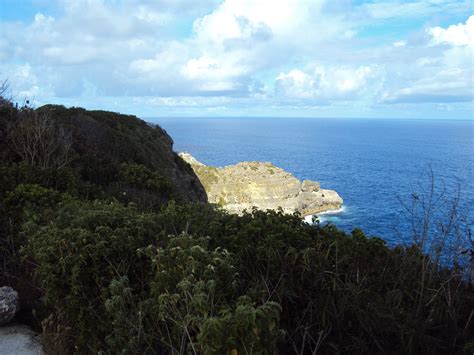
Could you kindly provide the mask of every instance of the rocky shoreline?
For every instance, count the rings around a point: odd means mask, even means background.
[[[203,185],[210,203],[217,204],[229,212],[240,214],[245,210],[250,210],[254,207],[264,210],[282,208],[285,213],[299,212],[303,216],[308,216],[323,212],[341,209],[343,200],[335,190],[321,189],[318,182],[308,180],[300,181],[290,173],[268,162],[244,162],[220,168],[204,165],[188,153],[179,153],[180,157],[191,166]]]

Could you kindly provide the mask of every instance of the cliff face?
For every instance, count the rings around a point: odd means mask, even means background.
[[[199,178],[206,191],[209,202],[218,204],[231,213],[240,213],[245,209],[249,210],[254,206],[262,210],[282,208],[287,213],[299,212],[304,216],[310,215],[329,210],[339,209],[342,205],[343,201],[336,191],[321,189],[318,182],[306,180],[301,182],[291,174],[267,162],[244,162],[221,168],[206,166],[187,153],[180,153],[181,158],[189,163]]]

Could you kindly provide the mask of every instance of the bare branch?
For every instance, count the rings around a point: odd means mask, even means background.
[[[71,133],[54,123],[50,116],[44,113],[41,114],[29,108],[24,108],[20,114],[20,118],[11,124],[9,131],[10,145],[13,151],[19,155],[23,161],[30,165],[42,168],[60,168],[66,166],[70,161],[70,153],[72,142]]]
[[[0,98],[6,99],[5,95],[9,90],[9,84],[7,79],[0,81]]]

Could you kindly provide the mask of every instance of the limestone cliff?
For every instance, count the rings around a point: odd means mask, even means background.
[[[299,212],[304,216],[310,215],[330,210],[339,209],[342,205],[343,201],[336,191],[321,189],[318,182],[307,180],[301,182],[291,174],[267,162],[243,162],[233,165],[220,168],[204,165],[188,153],[179,153],[180,157],[191,165],[206,191],[209,203],[215,203],[232,213],[240,213],[245,209],[249,210],[254,206],[260,209],[276,209],[280,207],[287,213]]]

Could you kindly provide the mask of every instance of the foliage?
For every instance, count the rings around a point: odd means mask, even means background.
[[[248,297],[242,296],[238,297],[235,288],[238,276],[231,260],[232,256],[224,249],[209,250],[207,238],[195,238],[185,234],[170,238],[166,247],[148,247],[139,251],[150,257],[153,265],[154,275],[150,283],[150,294],[144,299],[140,300],[134,297],[127,278],[116,280],[112,285],[112,297],[105,303],[112,318],[113,330],[107,338],[109,352],[132,352],[139,348],[146,352],[155,353],[159,350],[174,353],[191,353],[222,354],[234,349],[243,353],[271,353],[280,332],[276,327],[281,309],[278,304],[271,301],[257,307]],[[132,329],[134,336],[129,336]]]
[[[152,210],[157,209],[167,201],[177,197],[173,185],[169,179],[143,165],[122,163],[119,168],[118,177],[117,182],[110,185],[109,191],[116,196],[116,198],[125,203],[134,202],[143,210]]]
[[[81,180],[73,169],[69,167],[59,168],[61,169],[52,168],[38,169],[30,165],[23,163],[0,166],[0,199],[5,196],[8,192],[13,191],[18,185],[25,184],[29,185],[34,184],[53,189],[61,192],[65,192],[72,195],[85,197],[91,194],[98,194],[99,188]]]
[[[66,324],[74,325],[73,343],[79,349],[96,352],[100,350],[116,353],[225,353],[234,349],[240,353],[271,353],[276,349],[284,353],[328,352],[361,353],[385,352],[424,353],[459,353],[474,329],[470,319],[474,300],[471,286],[463,282],[462,276],[447,269],[438,269],[431,280],[422,277],[424,255],[417,246],[390,249],[379,238],[368,238],[358,229],[349,236],[331,226],[316,228],[303,223],[299,217],[271,211],[253,211],[240,217],[226,214],[210,207],[198,208],[194,205],[170,205],[159,213],[147,214],[119,204],[87,203],[73,201],[64,205],[47,224],[35,222],[24,225],[30,239],[24,252],[39,263],[35,274],[45,294],[43,299],[57,311],[54,317],[68,317]]]
[[[254,299],[263,300],[270,299],[279,303],[283,308],[280,326],[289,332],[282,348],[286,352],[304,353],[308,351],[364,353],[393,351],[397,352],[416,353],[456,352],[459,344],[466,342],[474,330],[470,317],[474,300],[471,286],[464,283],[463,274],[460,270],[449,270],[434,263],[426,265],[427,257],[417,245],[390,249],[380,238],[368,238],[358,228],[349,236],[330,225],[319,228],[314,228],[302,222],[300,217],[285,215],[280,212],[254,211],[241,217],[222,214],[203,209],[190,210],[182,206],[171,206],[164,213],[166,230],[179,232],[185,230],[196,235],[211,235],[211,245],[223,246],[235,255],[240,277],[240,288]],[[182,218],[183,214],[188,216],[185,223]],[[427,279],[426,274],[435,275]]]
[[[42,185],[18,184],[14,190],[8,193],[3,201],[3,206],[5,213],[16,220],[23,221],[37,221],[40,216],[45,217],[45,221],[49,220],[50,215],[63,201],[67,201],[69,198],[67,194],[62,194],[58,191],[41,186]]]
[[[29,241],[25,249],[26,255],[34,259],[38,264],[36,274],[44,291],[43,301],[65,317],[65,324],[74,326],[76,330],[74,344],[88,350],[98,350],[102,339],[110,329],[106,316],[105,301],[108,297],[108,289],[113,279],[127,275],[134,281],[132,286],[138,290],[144,287],[143,282],[150,265],[143,257],[137,254],[137,249],[144,247],[155,241],[156,226],[150,215],[140,213],[133,207],[124,207],[116,203],[95,202],[86,204],[79,201],[71,201],[58,211],[47,224],[39,225],[30,221],[25,226],[25,230],[29,235]]]

